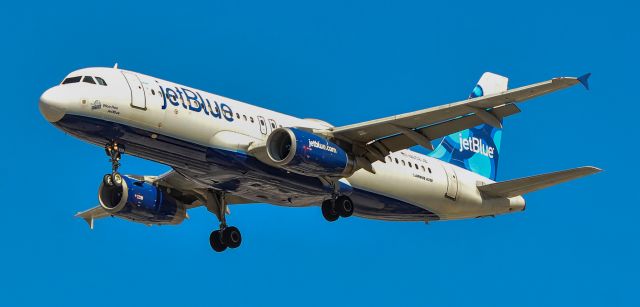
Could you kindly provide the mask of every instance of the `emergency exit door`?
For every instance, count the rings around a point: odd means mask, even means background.
[[[146,110],[146,98],[144,90],[140,80],[137,75],[127,72],[122,72],[126,79],[128,83],[130,89],[131,95],[131,106],[135,108]]]
[[[447,187],[445,196],[451,199],[455,200],[457,196],[458,188],[458,179],[453,167],[450,165],[445,163],[444,165],[444,169],[446,173],[447,181]]]

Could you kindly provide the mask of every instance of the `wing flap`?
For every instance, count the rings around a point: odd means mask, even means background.
[[[586,166],[567,170],[544,174],[528,177],[500,182],[479,186],[478,189],[484,194],[491,197],[513,197],[536,191],[545,188],[575,179],[601,172],[601,169],[590,166]]]

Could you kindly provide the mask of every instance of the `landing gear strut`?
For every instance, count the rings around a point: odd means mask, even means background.
[[[105,145],[105,153],[109,156],[112,169],[112,173],[104,175],[103,180],[104,184],[108,186],[121,186],[123,181],[122,176],[118,173],[118,169],[121,165],[120,162],[121,156],[125,151],[123,146],[119,145],[114,141],[111,141]]]
[[[324,201],[321,207],[323,216],[327,221],[331,222],[335,221],[340,217],[344,218],[349,217],[353,214],[354,208],[353,203],[349,197],[342,195],[344,196],[335,196],[330,199]]]
[[[206,205],[207,209],[216,215],[220,223],[219,229],[211,232],[209,239],[212,249],[217,252],[221,252],[229,248],[236,248],[241,245],[242,237],[240,231],[235,226],[227,226],[226,221],[227,207],[224,192],[215,192],[209,189],[206,196]]]

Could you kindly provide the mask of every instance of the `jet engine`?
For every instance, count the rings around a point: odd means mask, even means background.
[[[351,173],[354,168],[354,162],[344,150],[337,145],[322,137],[300,129],[292,128],[278,128],[271,133],[268,138],[266,144],[266,149],[270,162],[289,171],[309,176],[329,176],[342,177]]]
[[[122,176],[122,183],[118,185],[112,183],[110,184],[104,182],[100,185],[99,192],[99,203],[103,209],[114,216],[120,217],[128,220],[149,225],[154,224],[165,224],[173,225],[181,223],[186,216],[186,210],[184,205],[171,197],[164,191],[148,182],[134,179],[128,176]]]

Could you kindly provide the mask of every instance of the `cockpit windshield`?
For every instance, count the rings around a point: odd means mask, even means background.
[[[96,83],[92,77],[90,76],[84,76],[83,81],[83,82],[87,83],[96,84]]]
[[[63,80],[62,84],[67,84],[80,82],[80,81],[82,77],[80,76],[73,76],[75,77],[70,77]]]
[[[95,77],[95,78],[98,83],[99,84],[104,86],[108,85],[107,84],[104,79],[103,79],[100,77]]]
[[[106,82],[103,78],[99,77],[85,76],[72,76],[74,77],[69,77],[63,80],[61,84],[66,84],[77,83],[81,81],[85,83],[94,84],[98,84],[102,86],[107,86]]]

